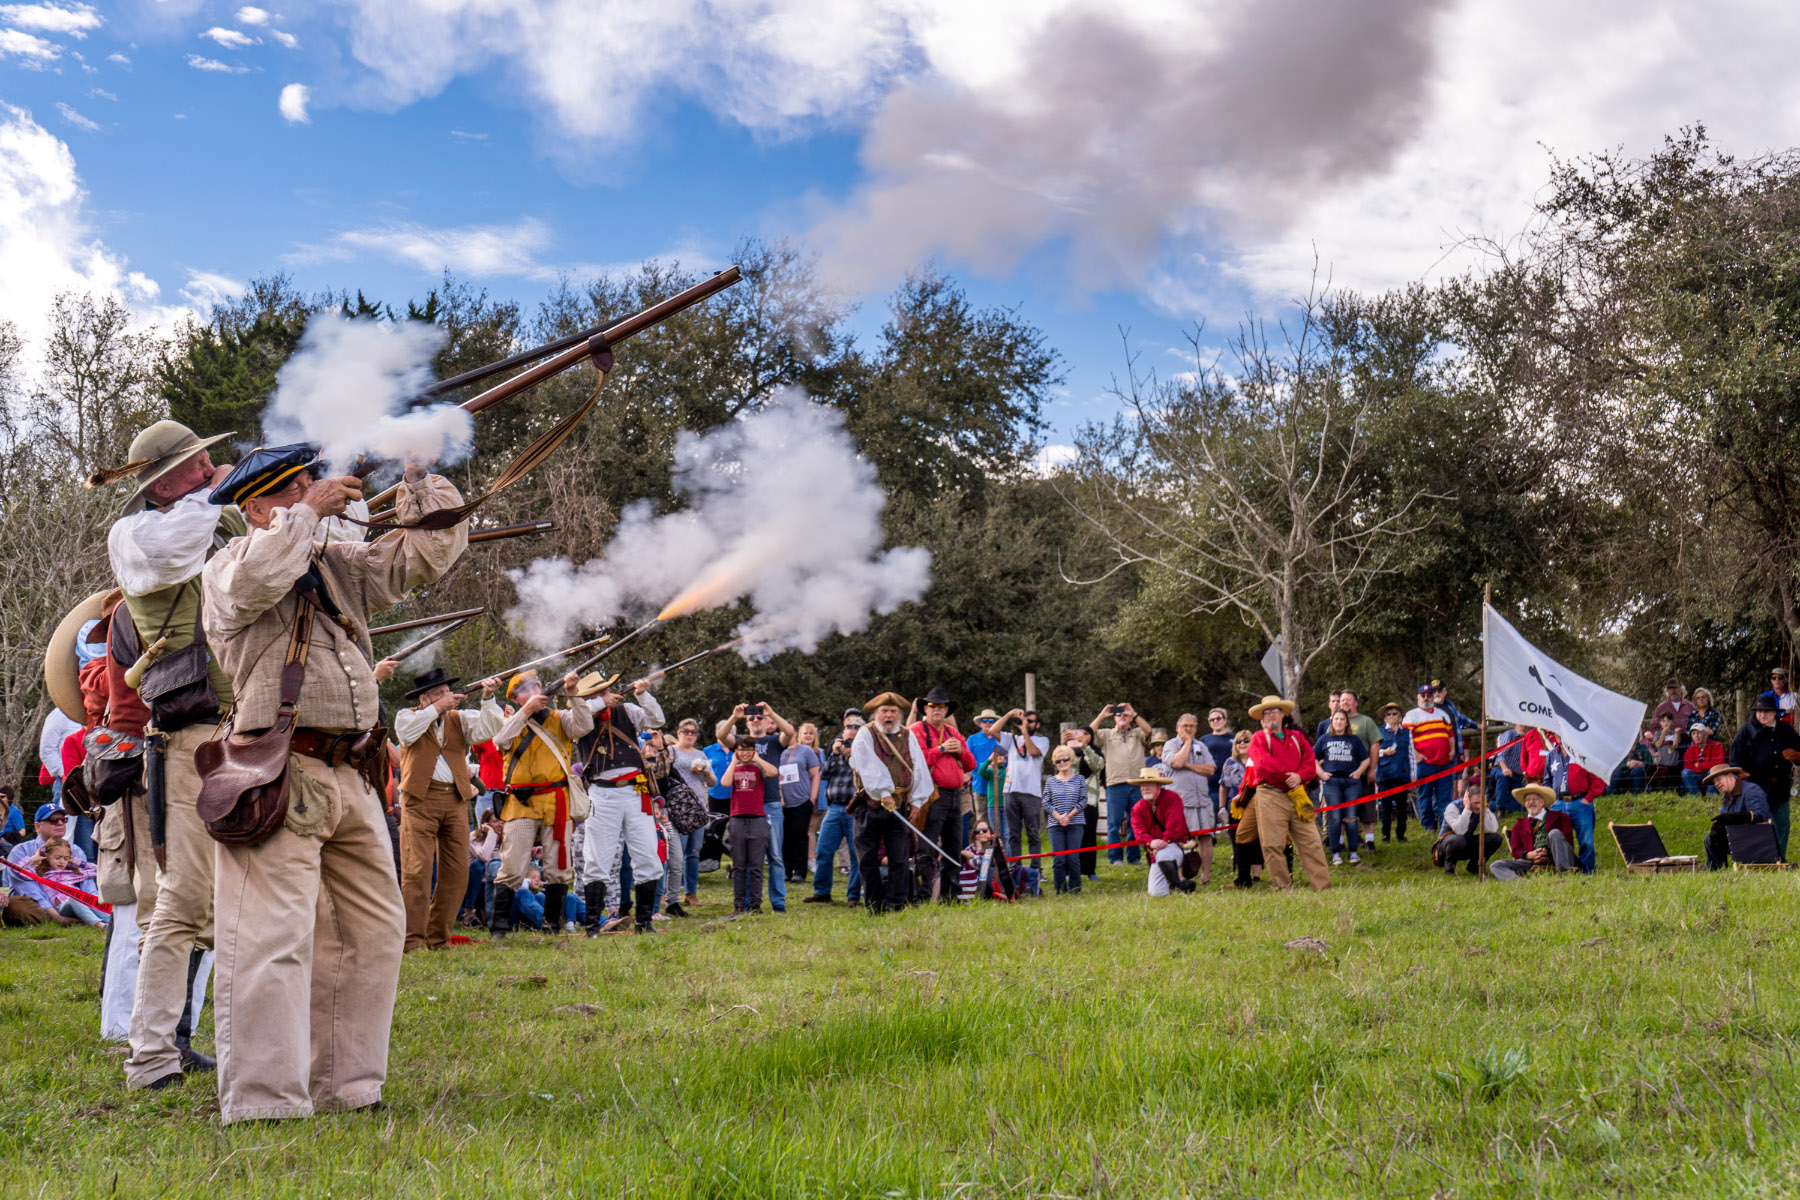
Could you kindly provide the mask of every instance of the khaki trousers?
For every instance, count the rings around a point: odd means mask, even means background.
[[[562,844],[553,822],[543,822],[530,817],[522,817],[504,822],[502,827],[501,864],[495,880],[497,886],[516,891],[524,887],[526,874],[531,865],[530,851],[533,845],[541,842],[543,849],[542,879],[547,884],[555,883],[568,884],[574,880],[573,867],[559,868],[557,864]],[[591,876],[603,865],[586,862],[583,869]]]
[[[438,950],[447,947],[460,903],[467,888],[469,849],[469,809],[453,785],[432,782],[425,796],[402,793],[400,848],[401,860],[401,888],[406,920],[405,950],[410,952],[423,946]],[[435,895],[433,889],[433,870],[437,873]]]
[[[1253,798],[1257,834],[1263,851],[1265,876],[1276,889],[1291,889],[1292,881],[1283,851],[1291,841],[1304,868],[1308,882],[1315,891],[1329,887],[1329,871],[1319,831],[1315,819],[1298,817],[1292,799],[1286,792],[1267,787],[1258,787]]]
[[[306,1116],[318,1111],[359,1108],[379,1101],[386,1076],[390,1032],[405,934],[405,920],[382,802],[350,766],[329,767],[313,757],[293,756],[290,761],[290,806],[286,824],[266,841],[254,847],[216,846],[217,973],[216,1010],[220,1110],[222,1122]]]
[[[194,750],[213,735],[213,726],[202,722],[169,735],[164,767],[166,807],[164,868],[146,872],[141,862],[147,856],[154,867],[147,811],[133,816],[140,858],[137,914],[142,932],[129,1039],[130,1052],[125,1064],[128,1087],[141,1088],[181,1069],[175,1033],[189,996],[192,951],[212,948],[215,844],[195,810],[201,782],[194,765]],[[142,881],[148,873],[156,880],[146,901]]]
[[[146,922],[157,900],[158,872],[150,837],[147,804],[144,794],[135,794],[106,807],[94,833],[97,851],[95,893],[103,902],[110,904],[137,904]],[[136,862],[126,859],[125,804],[130,804],[135,838]],[[211,842],[208,838],[209,870]]]

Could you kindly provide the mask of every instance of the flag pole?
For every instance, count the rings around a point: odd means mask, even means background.
[[[1488,718],[1488,705],[1487,688],[1489,677],[1489,640],[1486,636],[1486,621],[1488,609],[1491,605],[1491,581],[1484,584],[1484,605],[1482,615],[1482,639],[1483,655],[1481,716],[1479,734],[1479,761],[1480,767],[1479,784],[1483,800],[1483,810],[1484,818],[1487,811],[1487,772],[1486,749]],[[1477,875],[1478,883],[1486,881],[1484,819],[1476,821],[1477,860]]]

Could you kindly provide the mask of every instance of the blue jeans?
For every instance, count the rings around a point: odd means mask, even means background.
[[[1051,859],[1054,888],[1057,893],[1079,893],[1082,885],[1078,853],[1061,853]],[[1078,849],[1082,843],[1085,826],[1077,824],[1063,826],[1052,820],[1048,822],[1049,841],[1052,851],[1064,851]]]
[[[1644,790],[1647,772],[1643,766],[1636,764],[1622,764],[1614,772],[1608,789],[1616,793],[1641,794]]]
[[[782,855],[782,841],[784,830],[783,804],[777,800],[773,802],[765,801],[765,813],[769,826],[769,839],[766,857],[769,895],[771,906],[775,912],[785,911],[785,867]]]
[[[1429,781],[1420,780],[1416,789],[1417,801],[1421,823],[1434,832],[1440,827],[1443,812],[1453,797],[1454,772]],[[1419,769],[1422,775],[1430,775],[1443,768],[1422,764]]]
[[[1596,823],[1594,805],[1586,800],[1559,800],[1551,808],[1569,815],[1575,827],[1579,846],[1577,856],[1578,864],[1583,874],[1593,874],[1597,866],[1593,839]]]
[[[1699,795],[1717,790],[1711,785],[1703,783],[1704,774],[1683,768],[1681,772],[1681,793],[1687,795]]]
[[[471,855],[464,898],[461,905],[463,911],[472,912],[481,908],[484,897],[484,885],[486,881],[486,864]]]
[[[698,887],[700,852],[705,840],[707,826],[704,825],[690,833],[678,836],[683,859],[684,895],[696,895]]]
[[[1524,786],[1525,781],[1517,775],[1509,777],[1497,770],[1489,771],[1490,789],[1490,806],[1497,814],[1522,812],[1524,807],[1512,798],[1512,790]]]
[[[1326,812],[1328,848],[1335,854],[1345,850],[1343,832],[1345,825],[1349,826],[1348,849],[1354,853],[1358,844],[1355,808],[1342,808]],[[1320,797],[1320,807],[1359,800],[1363,793],[1361,780],[1344,777],[1326,777],[1322,783]]]
[[[541,928],[544,922],[544,901],[541,893],[534,892],[526,888],[522,888],[514,895],[513,910],[517,924]]]
[[[1130,837],[1129,812],[1139,794],[1139,787],[1129,784],[1107,785],[1105,790],[1109,843],[1118,843]],[[1111,864],[1125,862],[1136,864],[1140,858],[1140,848],[1134,845],[1124,849],[1112,849],[1107,851],[1107,861]]]
[[[485,912],[492,914],[494,910],[494,897],[497,875],[501,865],[501,856],[496,852],[491,860],[484,865],[483,876],[483,907]]]
[[[814,866],[814,895],[830,897],[835,871],[835,858],[841,844],[848,842],[852,849],[847,890],[847,898],[857,902],[861,897],[861,882],[860,867],[854,849],[854,834],[853,821],[844,805],[829,804],[817,833],[817,853]]]

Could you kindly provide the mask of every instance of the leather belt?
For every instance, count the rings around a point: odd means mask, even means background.
[[[347,765],[360,770],[383,748],[386,729],[379,729],[336,733],[303,727],[294,732],[289,748],[290,752],[315,758],[332,767]]]

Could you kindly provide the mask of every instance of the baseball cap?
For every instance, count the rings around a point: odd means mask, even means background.
[[[64,815],[62,809],[54,803],[44,803],[36,810],[34,821],[45,821],[57,815]]]
[[[1431,683],[1424,683],[1419,686],[1417,690],[1418,694],[1425,694],[1433,692],[1435,689]]]

